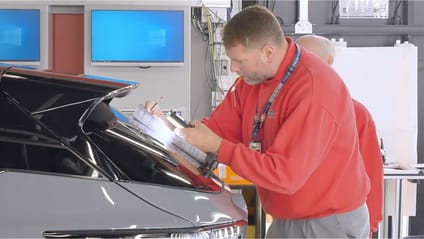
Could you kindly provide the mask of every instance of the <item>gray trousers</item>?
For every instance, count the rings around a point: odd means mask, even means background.
[[[368,209],[365,203],[362,206],[350,212],[337,214],[321,218],[300,220],[274,219],[273,220],[267,232],[266,238],[369,238],[369,234],[370,230]]]

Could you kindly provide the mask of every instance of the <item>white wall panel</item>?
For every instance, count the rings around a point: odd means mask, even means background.
[[[336,47],[336,56],[333,66],[345,82],[349,89],[352,97],[364,104],[373,116],[379,136],[383,138],[386,155],[386,162],[390,163],[397,162],[408,164],[417,164],[417,158],[418,112],[417,89],[417,65],[418,61],[417,54],[417,48],[411,44],[402,44],[395,47]],[[412,216],[416,215],[416,184],[403,182],[402,214]],[[395,210],[395,183],[389,180],[385,182],[385,215],[393,215]]]

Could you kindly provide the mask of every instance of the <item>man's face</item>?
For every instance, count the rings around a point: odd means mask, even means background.
[[[250,85],[254,85],[258,84],[267,79],[270,78],[268,70],[267,60],[264,53],[262,48],[247,49],[240,45],[225,49],[227,54],[231,61],[230,71],[238,73],[237,74],[242,77],[245,82]]]

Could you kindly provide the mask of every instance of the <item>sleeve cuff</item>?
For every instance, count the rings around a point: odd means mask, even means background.
[[[233,143],[225,139],[222,139],[220,146],[218,150],[218,162],[222,163],[229,166],[231,162],[232,156],[231,158],[232,153],[231,153],[234,146]]]

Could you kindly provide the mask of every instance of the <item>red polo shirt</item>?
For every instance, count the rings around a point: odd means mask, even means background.
[[[220,105],[203,122],[223,139],[218,152],[218,160],[229,166],[238,174],[256,185],[264,210],[275,218],[289,219],[315,218],[354,210],[363,204],[366,200],[370,185],[360,154],[352,99],[344,83],[332,68],[312,54],[302,51],[298,65],[272,104],[260,132],[262,144],[262,153],[251,150],[248,146],[252,133],[254,115],[257,104],[260,112],[294,58],[296,48],[292,39],[287,37],[289,44],[288,51],[275,77],[257,85],[248,85],[239,79]]]

